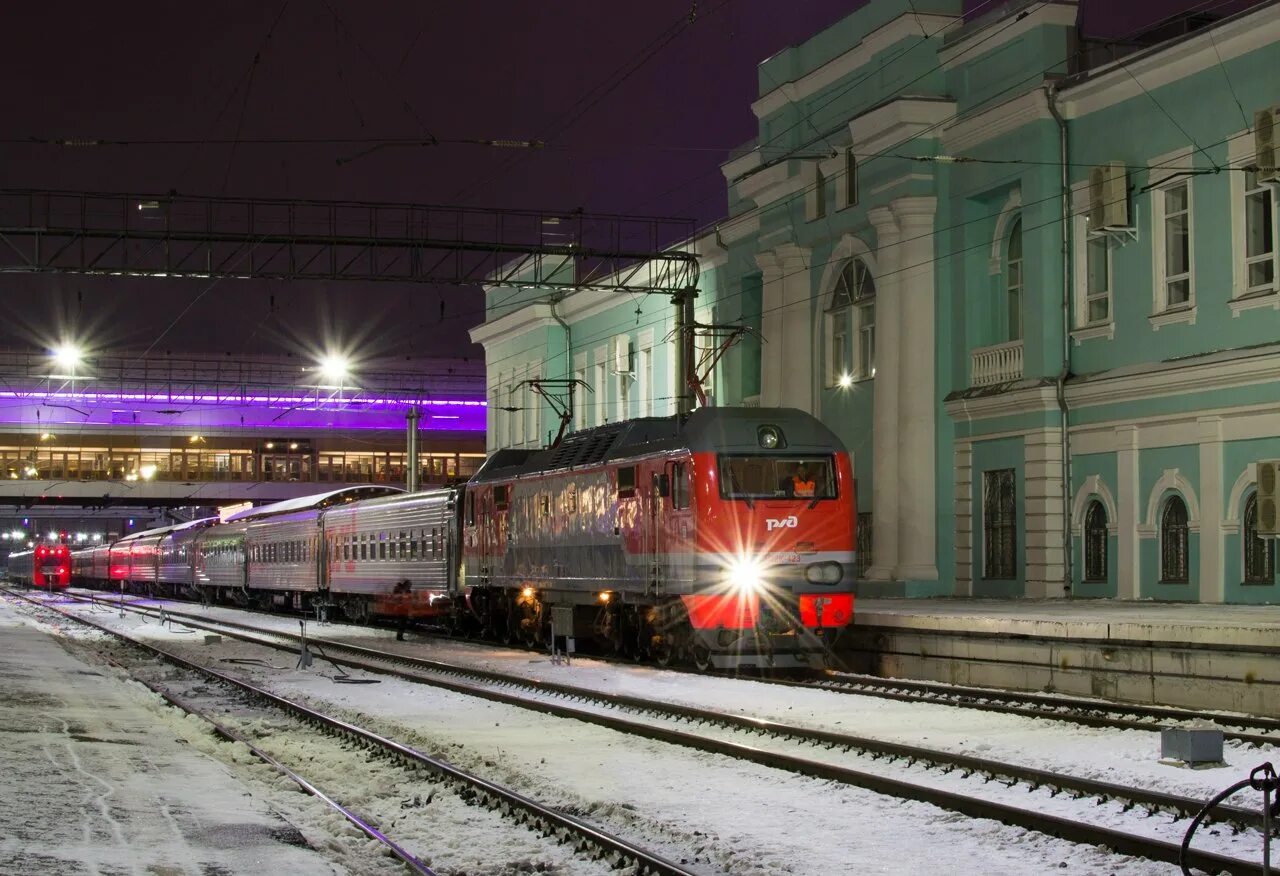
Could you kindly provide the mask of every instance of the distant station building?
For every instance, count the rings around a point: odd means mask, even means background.
[[[759,137],[724,164],[730,218],[684,246],[702,256],[695,321],[749,329],[710,369],[717,342],[707,331],[697,340],[712,404],[802,407],[834,427],[854,454],[860,514],[860,592],[865,595],[1079,596],[1237,603],[1280,602],[1273,540],[1258,535],[1276,520],[1270,496],[1257,497],[1258,462],[1280,457],[1280,299],[1276,206],[1280,103],[1280,3],[1261,3],[1231,17],[1185,16],[1114,41],[1084,38],[1076,2],[1013,2],[965,22],[959,0],[878,0],[759,66]],[[490,289],[486,321],[471,334],[487,350],[488,448],[544,445],[556,428],[554,411],[527,381],[578,379],[574,428],[675,409],[674,312],[667,299],[586,291],[554,296],[534,286],[521,292]]]
[[[403,487],[408,477],[406,415],[415,406],[419,412],[419,482],[423,487],[466,481],[484,459],[485,407],[483,365],[459,360],[368,361],[355,366],[336,361],[312,362],[292,357],[191,357],[53,352],[0,352],[0,533],[10,544],[44,540],[87,541],[165,520],[164,513],[180,508],[207,510],[247,502],[258,504],[324,491],[325,485],[380,484]]]

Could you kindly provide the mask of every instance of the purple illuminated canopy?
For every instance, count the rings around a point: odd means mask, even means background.
[[[481,399],[380,396],[361,391],[327,394],[250,395],[208,393],[112,392],[66,388],[58,390],[0,390],[0,399],[20,402],[0,410],[0,423],[19,425],[35,423],[54,424],[242,429],[286,428],[301,429],[403,429],[405,412],[416,404],[423,412],[419,428],[430,431],[483,432],[486,427],[487,402]],[[149,410],[119,410],[131,405],[148,406]],[[154,406],[178,407],[182,410],[157,410]]]

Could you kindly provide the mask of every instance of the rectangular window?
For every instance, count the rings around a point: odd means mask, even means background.
[[[847,306],[830,313],[831,327],[831,348],[830,352],[831,364],[829,384],[834,385],[851,372],[849,351],[850,341],[850,311]]]
[[[584,429],[587,423],[587,409],[590,394],[586,386],[587,372],[585,366],[575,370],[574,379],[579,382],[572,388],[574,408],[573,415],[573,426],[575,430]]]
[[[368,558],[367,549],[367,542],[365,541],[363,536],[361,536],[361,540],[359,544],[359,560],[365,560]]]
[[[844,182],[846,206],[850,207],[858,205],[859,200],[858,171],[858,160],[853,150],[849,149],[845,153],[845,178]]]
[[[475,508],[474,493],[467,492],[465,501],[466,515],[466,521],[467,525],[475,525]]]
[[[814,221],[822,218],[826,215],[825,192],[825,178],[816,160],[809,167],[805,196],[805,215],[806,221]]]
[[[691,492],[689,482],[687,463],[679,462],[672,465],[672,506],[677,509],[688,509],[691,505]]]
[[[626,466],[618,469],[617,474],[617,492],[619,498],[627,498],[635,495],[636,487],[636,466]]]
[[[380,539],[378,546],[378,560],[387,560],[387,542]]]
[[[807,501],[833,498],[837,495],[832,458],[828,456],[738,455],[723,454],[719,457],[720,493],[723,499],[756,500],[799,499]]]
[[[872,512],[862,512],[857,515],[856,522],[856,575],[862,579],[873,564],[873,527]]]
[[[874,300],[857,306],[858,326],[858,377],[864,379],[875,376],[875,305]]]
[[[493,488],[493,499],[495,510],[504,510],[508,508],[509,504],[509,489],[508,485],[498,485]]]
[[[984,579],[1013,580],[1017,578],[1016,560],[1017,556],[1016,497],[1015,469],[988,470],[983,473],[983,518],[984,554],[983,575]]]
[[[1276,258],[1275,212],[1272,189],[1269,185],[1258,181],[1256,171],[1250,170],[1245,172],[1245,268],[1246,294],[1267,292],[1275,290]]]
[[[1086,252],[1086,279],[1084,314],[1086,326],[1110,322],[1111,257],[1109,240],[1105,235],[1089,236],[1085,242]]]
[[[1176,309],[1190,305],[1192,292],[1191,279],[1191,256],[1192,234],[1189,197],[1189,183],[1183,182],[1161,190],[1164,258],[1163,265],[1164,305],[1166,309]]]
[[[550,516],[550,498],[549,494],[540,494],[538,498],[538,505],[540,515],[545,518]]]

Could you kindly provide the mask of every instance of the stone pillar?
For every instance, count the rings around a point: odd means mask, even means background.
[[[873,513],[873,562],[867,573],[868,580],[891,581],[899,564],[899,474],[898,470],[899,316],[898,293],[901,275],[899,269],[902,264],[899,227],[892,211],[884,207],[868,210],[868,217],[875,227],[877,235],[876,261],[880,276],[875,278],[877,291],[876,324],[876,369],[872,423]]]
[[[1199,436],[1200,502],[1199,540],[1200,553],[1199,578],[1200,601],[1204,603],[1222,603],[1225,598],[1223,527],[1224,491],[1221,417],[1198,417]]]
[[[758,254],[755,259],[763,274],[761,368],[761,389],[760,406],[765,407],[794,407],[812,413],[814,409],[814,356],[811,339],[813,305],[809,272],[810,250],[790,244],[784,244],[771,251]]]
[[[1142,499],[1139,495],[1138,443],[1139,426],[1125,425],[1115,429],[1117,456],[1117,514],[1118,520],[1117,599],[1137,599],[1140,592],[1140,571],[1139,528]]]
[[[1031,432],[1025,437],[1024,466],[1025,595],[1034,598],[1064,597],[1065,553],[1063,541],[1064,512],[1062,490],[1065,473],[1062,454],[1061,429],[1054,428]]]
[[[898,283],[890,303],[898,318],[894,360],[897,372],[897,462],[899,498],[898,519],[898,561],[893,574],[899,580],[937,580],[937,528],[936,366],[935,303],[936,299],[934,234],[936,197],[911,197],[895,200],[891,207],[900,233]]]

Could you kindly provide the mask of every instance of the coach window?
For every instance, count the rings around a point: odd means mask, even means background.
[[[366,544],[364,540],[364,536],[357,536],[358,541],[357,548],[359,560],[366,560]]]
[[[626,466],[618,469],[617,474],[617,492],[619,498],[629,498],[635,496],[636,486],[636,466]]]
[[[380,534],[379,549],[379,560],[386,560],[388,557],[386,537],[386,533]]]

